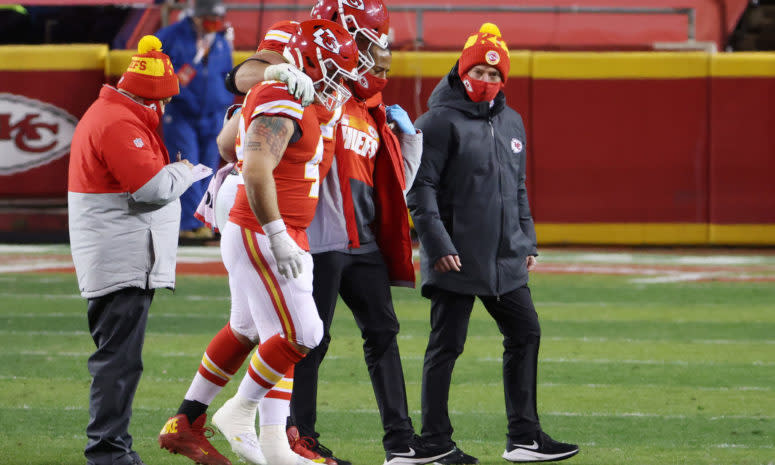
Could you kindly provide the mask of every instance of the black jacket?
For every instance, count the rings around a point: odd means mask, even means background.
[[[519,114],[506,105],[504,93],[499,92],[491,109],[488,102],[474,103],[467,96],[455,67],[435,88],[429,100],[429,111],[421,116],[415,124],[424,134],[421,166],[407,200],[421,244],[422,292],[427,298],[432,287],[469,295],[501,295],[527,284],[526,256],[537,255],[536,237],[525,185],[526,150],[524,125]],[[458,254],[462,264],[462,272],[437,273],[432,267],[441,256]]]

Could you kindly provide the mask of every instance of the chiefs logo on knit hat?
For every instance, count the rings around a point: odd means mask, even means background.
[[[490,65],[497,65],[500,61],[500,56],[496,51],[490,50],[485,55],[485,61]]]
[[[491,23],[485,23],[481,27],[478,33],[468,37],[458,62],[458,70],[461,80],[470,69],[477,65],[483,64],[495,67],[500,72],[502,81],[505,83],[509,72],[510,66],[509,51],[505,42],[501,37],[501,33],[497,26]]]
[[[133,56],[127,70],[122,76],[118,83],[117,88],[125,90],[139,97],[157,100],[165,99],[179,94],[179,81],[169,57],[162,52],[162,43],[156,36],[146,35],[140,41],[138,45],[138,54]]]

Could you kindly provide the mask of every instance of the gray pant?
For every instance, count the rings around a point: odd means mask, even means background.
[[[132,438],[128,431],[131,415],[131,406],[143,369],[141,356],[149,308],[154,295],[154,289],[126,288],[101,297],[88,299],[88,321],[91,334],[97,348],[88,361],[88,368],[92,378],[89,409],[90,419],[86,429],[88,440],[84,454],[89,465],[130,465],[142,463],[139,457],[132,449]]]

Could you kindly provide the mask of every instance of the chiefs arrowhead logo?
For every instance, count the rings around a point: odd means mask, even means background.
[[[362,0],[341,0],[342,5],[343,4],[359,10],[364,10],[364,4]]]
[[[64,110],[51,104],[15,94],[0,93],[0,154],[0,176],[27,171],[32,168],[46,164],[67,154],[70,150],[70,143],[78,120]]]
[[[319,28],[313,35],[315,38],[314,43],[335,54],[338,54],[340,49],[341,49],[341,45],[332,31],[326,28]]]
[[[514,153],[519,153],[521,152],[523,148],[523,144],[520,140],[516,138],[512,138],[511,143],[511,148]]]
[[[490,65],[497,65],[500,61],[500,55],[495,51],[491,50],[486,53],[485,58],[486,62]]]

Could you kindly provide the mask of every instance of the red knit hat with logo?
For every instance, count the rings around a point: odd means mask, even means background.
[[[179,81],[169,57],[162,52],[162,43],[158,38],[152,35],[145,35],[138,43],[138,54],[133,56],[127,70],[118,82],[117,87],[140,97],[161,100],[179,94]]]
[[[505,83],[509,72],[510,66],[509,50],[505,42],[502,38],[499,30],[497,26],[491,23],[484,23],[477,34],[471,35],[467,40],[465,44],[459,60],[459,74],[462,79],[470,69],[477,65],[483,64],[495,67],[499,70],[503,82]]]

